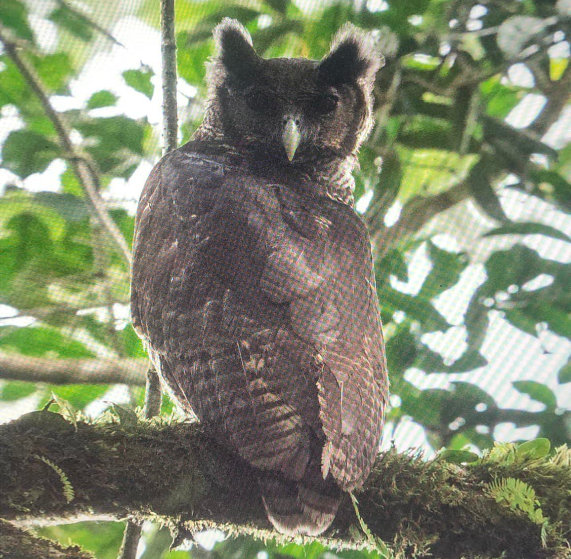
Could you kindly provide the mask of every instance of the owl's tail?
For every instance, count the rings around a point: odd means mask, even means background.
[[[277,531],[287,535],[303,535],[316,536],[322,533],[330,526],[334,519],[341,499],[341,492],[337,485],[329,478],[325,481],[321,475],[321,468],[309,465],[303,478],[299,481],[288,480],[275,474],[267,474],[259,479],[264,505],[269,519]]]

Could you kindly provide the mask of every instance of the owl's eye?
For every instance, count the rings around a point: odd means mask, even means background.
[[[339,97],[334,94],[327,94],[325,95],[321,95],[315,98],[312,104],[314,111],[320,114],[326,114],[330,113],[335,110],[337,106],[339,101]]]
[[[245,100],[249,108],[257,112],[270,112],[277,109],[277,105],[275,97],[271,92],[260,90],[253,90],[246,95]]]

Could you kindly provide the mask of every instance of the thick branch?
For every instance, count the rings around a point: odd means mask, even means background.
[[[46,558],[53,559],[93,559],[92,555],[83,551],[78,546],[64,547],[54,542],[38,537],[7,522],[0,520],[0,557],[14,559]]]
[[[0,40],[9,56],[19,70],[25,80],[39,99],[47,116],[52,123],[57,134],[65,156],[70,162],[80,185],[85,193],[91,209],[123,256],[126,262],[130,265],[131,261],[131,255],[125,239],[107,212],[104,202],[98,193],[99,178],[92,164],[84,154],[78,152],[71,140],[69,128],[63,117],[53,107],[36,71],[18,52],[16,45],[0,30]]]
[[[42,382],[52,384],[112,384],[145,385],[145,371],[148,365],[145,359],[102,360],[98,359],[54,359],[40,358],[0,352],[0,379],[36,382]]]
[[[235,534],[242,533],[287,540],[271,531],[258,493],[255,471],[230,455],[205,435],[196,424],[167,425],[123,419],[123,425],[70,423],[57,414],[44,411],[28,414],[16,421],[0,427],[0,478],[4,483],[0,498],[0,515],[6,519],[22,523],[48,518],[67,518],[88,513],[119,516],[133,515],[139,519],[162,517],[164,522],[192,531],[208,527],[217,527]],[[464,469],[442,461],[426,462],[420,458],[392,451],[380,456],[365,488],[357,493],[360,513],[372,532],[401,551],[417,545],[441,558],[478,557],[498,557],[505,551],[507,557],[547,558],[564,557],[559,551],[563,539],[554,527],[569,525],[569,511],[564,499],[571,483],[568,464],[546,460],[516,461],[509,465],[486,461]],[[541,527],[530,520],[527,515],[497,503],[486,491],[487,482],[507,477],[518,478],[534,487],[544,515],[549,518],[548,548],[542,548]],[[341,507],[332,530],[319,539],[328,546],[361,547],[365,541],[355,539],[356,518],[348,497]]]

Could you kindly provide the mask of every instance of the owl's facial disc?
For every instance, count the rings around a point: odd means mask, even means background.
[[[263,59],[253,48],[251,37],[239,22],[226,19],[216,29],[214,35],[217,44],[218,54],[209,67],[208,77],[211,88],[210,118],[205,119],[211,128],[214,122],[226,140],[261,158],[297,166],[312,165],[326,157],[342,158],[355,153],[370,130],[372,123],[372,92],[375,74],[382,63],[370,36],[351,26],[344,26],[334,38],[330,51],[321,61],[293,58]]]
[[[289,161],[291,162],[299,145],[301,137],[298,127],[299,120],[292,116],[284,118],[284,126],[282,136],[283,144]]]

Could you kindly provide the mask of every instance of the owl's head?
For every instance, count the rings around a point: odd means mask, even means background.
[[[376,72],[381,66],[382,58],[375,48],[372,37],[349,24],[344,26],[335,36],[329,53],[320,61],[297,58],[263,59],[254,50],[251,37],[238,21],[226,18],[215,28],[214,35],[218,53],[209,66],[208,79],[210,90],[210,111],[215,111],[217,125],[228,142],[260,150],[271,157],[293,164],[325,156],[346,157],[356,152],[372,127],[372,91]]]

